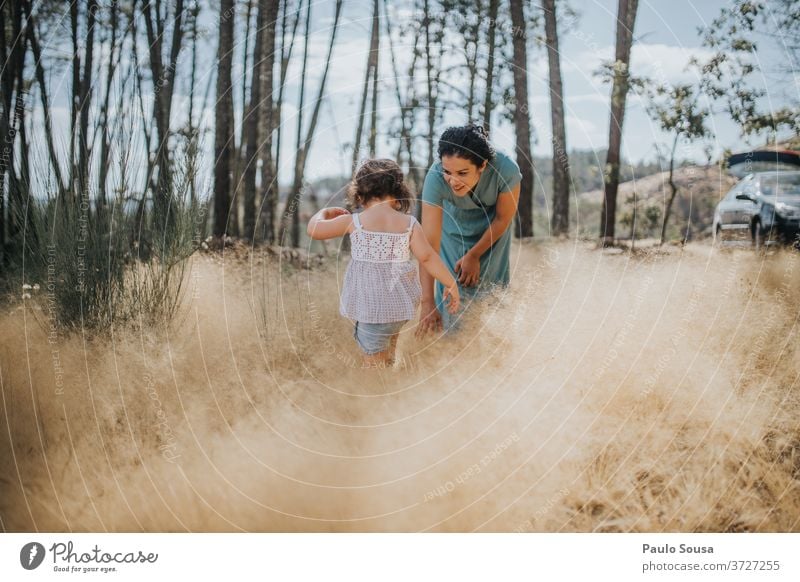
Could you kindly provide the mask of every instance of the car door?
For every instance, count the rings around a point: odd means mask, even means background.
[[[740,191],[742,184],[740,182],[731,189],[718,204],[718,215],[719,225],[722,230],[728,230],[732,228],[735,222],[738,201],[735,197]]]
[[[736,222],[739,228],[749,230],[751,224],[754,216],[758,213],[759,207],[759,203],[746,199],[738,201]],[[754,180],[742,185],[741,193],[757,198],[757,188]]]

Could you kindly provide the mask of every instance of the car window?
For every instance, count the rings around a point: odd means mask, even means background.
[[[800,173],[794,172],[781,174],[773,173],[766,175],[760,177],[760,191],[765,196],[776,196],[780,198],[787,197],[796,197],[800,196]]]

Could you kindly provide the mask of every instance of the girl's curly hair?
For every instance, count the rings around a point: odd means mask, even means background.
[[[408,213],[412,206],[412,195],[404,181],[404,177],[401,169],[395,161],[388,159],[368,159],[362,163],[347,188],[347,197],[352,206],[364,206],[371,199],[379,199],[390,196],[398,201],[401,212]]]

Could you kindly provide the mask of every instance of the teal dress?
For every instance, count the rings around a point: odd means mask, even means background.
[[[502,152],[496,152],[495,159],[489,161],[478,182],[471,192],[463,197],[455,196],[444,179],[441,162],[434,163],[428,171],[423,185],[422,202],[443,208],[443,221],[441,239],[440,256],[453,274],[456,262],[476,244],[489,227],[496,214],[497,195],[512,190],[522,179],[517,163]],[[512,225],[480,258],[480,284],[472,287],[458,287],[465,306],[472,300],[495,285],[508,285],[510,277],[510,249]],[[435,287],[435,297],[436,305],[442,316],[445,327],[450,328],[453,322],[442,301],[443,286],[437,281]]]

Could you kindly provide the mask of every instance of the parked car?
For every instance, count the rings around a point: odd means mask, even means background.
[[[800,171],[773,171],[751,173],[746,176],[735,185],[718,204],[715,210],[713,226],[715,241],[749,240],[755,248],[777,244],[794,244],[797,248],[800,231]]]

